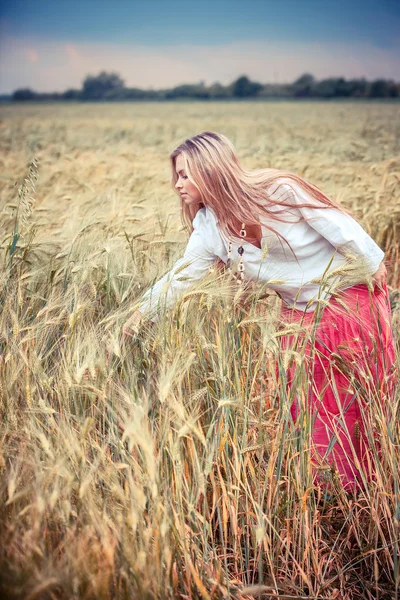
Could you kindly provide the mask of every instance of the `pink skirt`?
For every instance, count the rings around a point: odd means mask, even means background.
[[[334,470],[338,473],[345,488],[361,484],[360,468],[364,471],[367,480],[374,476],[369,470],[367,439],[371,440],[371,431],[367,436],[365,424],[369,407],[379,402],[383,409],[388,402],[392,402],[397,378],[394,340],[392,335],[390,302],[387,287],[382,290],[376,286],[371,292],[366,285],[360,284],[344,290],[336,299],[332,297],[323,309],[307,313],[283,306],[281,310],[281,319],[284,327],[292,328],[301,325],[298,332],[281,337],[281,350],[293,350],[287,356],[289,363],[285,370],[293,420],[301,427],[305,417],[309,415],[311,427],[310,454],[313,465],[314,478],[318,481],[330,477]],[[298,362],[290,358],[297,356],[303,363],[299,371]],[[303,377],[298,376],[302,369]]]

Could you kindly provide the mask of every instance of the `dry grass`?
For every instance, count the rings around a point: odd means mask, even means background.
[[[400,588],[400,431],[399,396],[383,411],[375,397],[366,419],[370,435],[379,437],[383,450],[381,458],[371,451],[372,480],[358,496],[350,496],[333,480],[328,496],[325,487],[313,486],[307,451],[308,423],[299,437],[289,423],[289,400],[275,382],[275,364],[287,359],[279,354],[276,302],[272,297],[257,301],[257,288],[246,301],[233,295],[226,274],[211,273],[157,325],[146,325],[137,339],[121,348],[119,330],[144,289],[171,266],[187,244],[180,227],[178,200],[170,189],[168,154],[182,139],[205,129],[221,131],[233,141],[246,167],[272,166],[299,172],[351,208],[372,236],[388,253],[396,339],[399,331],[400,107],[395,104],[312,103],[145,104],[1,107],[1,206],[2,216],[0,301],[1,467],[0,566],[4,596],[23,599],[290,598],[394,599]],[[36,167],[28,168],[34,156],[38,161],[39,181],[35,181]],[[111,348],[111,361],[107,361],[106,347]]]

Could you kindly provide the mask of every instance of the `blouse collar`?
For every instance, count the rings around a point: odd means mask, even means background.
[[[263,235],[261,239],[261,248],[259,248],[253,244],[249,243],[245,238],[243,239],[238,237],[234,237],[228,238],[226,236],[218,225],[219,220],[213,208],[209,206],[206,206],[206,212],[209,211],[213,216],[217,225],[218,230],[223,239],[228,243],[230,239],[235,246],[246,245],[247,250],[258,252],[263,252],[263,245],[262,241]]]

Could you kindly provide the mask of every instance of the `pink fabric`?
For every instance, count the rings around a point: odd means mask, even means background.
[[[376,285],[373,291],[369,291],[366,285],[361,284],[342,291],[338,299],[332,298],[320,313],[306,313],[282,306],[281,318],[285,327],[300,323],[305,326],[301,334],[288,335],[281,338],[281,347],[305,353],[307,379],[309,383],[308,398],[295,388],[296,364],[289,364],[287,371],[288,391],[292,390],[295,399],[291,407],[292,418],[296,421],[302,405],[313,418],[311,458],[315,466],[315,479],[320,480],[323,469],[333,465],[341,476],[343,485],[347,488],[359,484],[360,476],[356,458],[369,479],[371,475],[367,471],[367,447],[362,412],[366,411],[373,397],[383,404],[392,401],[397,374],[395,364],[395,349],[391,326],[391,312],[388,292],[386,285],[382,291]],[[349,378],[353,375],[356,379],[351,386]],[[332,445],[335,430],[337,441]]]

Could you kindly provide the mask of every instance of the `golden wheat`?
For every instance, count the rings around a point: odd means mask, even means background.
[[[289,362],[295,366],[299,395],[303,403],[311,383],[304,380],[302,349],[279,354],[279,336],[302,333],[301,328],[279,329],[277,299],[261,286],[238,287],[226,273],[211,272],[154,325],[145,324],[137,337],[121,345],[120,329],[149,285],[167,271],[181,254],[187,242],[179,220],[179,201],[170,188],[168,153],[184,138],[207,129],[220,131],[233,140],[244,166],[255,169],[268,166],[299,172],[350,208],[387,254],[396,339],[399,333],[400,105],[387,103],[224,103],[0,106],[1,215],[0,372],[1,408],[0,463],[1,474],[0,561],[3,597],[23,598],[142,599],[169,598],[369,598],[394,599],[400,588],[400,395],[384,407],[374,395],[370,399],[373,412],[363,417],[372,449],[377,438],[383,451],[369,453],[371,479],[357,498],[347,496],[330,469],[322,462],[319,469],[331,488],[313,485],[309,456],[311,423],[305,415],[301,437],[289,423],[290,401],[280,379]],[[332,276],[360,277],[359,266],[350,265]]]

